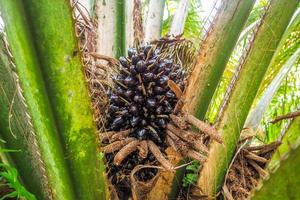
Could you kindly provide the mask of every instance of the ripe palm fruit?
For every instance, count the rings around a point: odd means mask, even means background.
[[[113,89],[108,91],[109,105],[107,112],[107,129],[111,131],[117,131],[129,129],[133,130],[130,136],[142,140],[146,139],[151,140],[160,146],[165,140],[165,129],[166,125],[169,121],[169,114],[171,114],[177,102],[176,96],[168,86],[168,80],[173,80],[183,91],[185,74],[181,66],[173,61],[171,57],[162,56],[160,48],[150,45],[146,45],[136,48],[128,48],[128,57],[119,57],[120,64],[119,71],[112,79],[114,83]]]

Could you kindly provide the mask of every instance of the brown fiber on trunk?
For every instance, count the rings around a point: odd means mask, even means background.
[[[266,171],[266,167],[273,153],[278,147],[278,142],[274,142],[267,145],[252,146],[248,147],[243,147],[236,156],[227,174],[224,184],[222,188],[223,189],[222,194],[217,199],[222,199],[222,195],[226,198],[229,199],[241,200],[249,198],[249,196],[253,188],[257,186],[261,179],[268,177],[268,172]],[[265,153],[259,153],[263,151]]]

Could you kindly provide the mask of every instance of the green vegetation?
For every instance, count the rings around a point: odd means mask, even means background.
[[[13,198],[31,200],[36,200],[35,196],[26,190],[26,188],[21,184],[19,180],[19,176],[17,170],[14,168],[2,163],[0,163],[0,184],[1,184],[0,188],[7,187],[13,190],[9,193],[4,195],[5,196],[0,197],[0,200],[4,200],[8,198]]]

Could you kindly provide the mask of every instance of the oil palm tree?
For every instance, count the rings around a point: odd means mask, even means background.
[[[292,120],[281,140],[282,145],[278,149],[279,142],[257,146],[257,139],[253,136],[260,121],[261,117],[286,73],[299,59],[299,26],[298,0],[271,0],[262,5],[261,15],[253,20],[255,0],[229,0],[217,1],[211,15],[203,24],[201,41],[196,45],[179,37],[186,29],[185,22],[189,17],[189,2],[185,0],[179,2],[167,36],[161,39],[163,16],[165,1],[151,0],[147,3],[136,0],[88,1],[0,0],[0,9],[5,25],[5,32],[1,33],[0,70],[0,130],[3,148],[17,150],[11,153],[1,152],[1,161],[17,168],[23,185],[39,199],[122,199],[122,195],[114,185],[113,177],[110,173],[114,167],[108,160],[108,147],[100,144],[102,139],[109,135],[106,129],[114,126],[105,110],[112,102],[107,102],[107,98],[116,88],[111,74],[122,73],[115,70],[120,64],[124,66],[133,58],[120,57],[120,61],[115,59],[125,54],[125,48],[133,47],[146,51],[148,43],[151,48],[160,48],[163,53],[158,56],[168,56],[188,71],[183,89],[176,80],[167,82],[171,92],[175,93],[177,105],[182,105],[179,111],[168,116],[169,122],[165,129],[171,133],[160,144],[165,147],[160,149],[150,139],[145,143],[154,156],[155,164],[154,178],[144,181],[135,181],[135,176],[127,177],[131,182],[131,196],[135,199],[177,199],[181,190],[181,181],[185,173],[184,168],[192,158],[201,161],[197,186],[192,188],[189,195],[196,198],[205,197],[211,199],[220,198],[220,190],[225,198],[242,199],[250,196],[254,199],[281,198],[285,196],[296,194],[298,185],[296,167],[299,162],[299,149],[290,147],[289,143],[296,143],[299,127],[299,117]],[[235,67],[230,83],[224,87],[222,104],[214,105],[217,88],[222,87],[222,78],[229,68],[229,62],[242,40],[248,40]],[[237,192],[230,183],[240,161],[245,163],[254,173],[252,183]],[[270,168],[266,163],[278,161],[278,152],[291,154],[268,180],[264,181]],[[134,147],[124,158],[137,149],[142,149],[142,142],[134,137],[118,148],[123,153],[125,148]],[[282,49],[286,48],[286,40],[291,37],[297,38],[288,54],[282,54]],[[201,132],[195,141],[182,137],[188,132],[195,136],[195,126]],[[180,128],[179,123],[174,123],[174,119],[183,119],[190,129]],[[213,113],[213,106],[217,107],[216,117],[209,123],[205,121]],[[293,187],[287,191],[283,180],[288,177]],[[244,137],[246,128],[252,130],[251,137]],[[270,193],[275,185],[280,185],[277,192]],[[189,147],[183,151],[178,144]],[[118,144],[129,138],[121,138]],[[177,129],[181,134],[174,136]],[[201,147],[204,154],[197,152]],[[82,2],[89,8],[84,9]],[[259,186],[260,191],[254,190]]]

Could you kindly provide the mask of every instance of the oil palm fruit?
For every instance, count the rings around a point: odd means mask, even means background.
[[[152,45],[146,45],[135,48],[128,48],[128,57],[119,57],[119,71],[112,79],[114,82],[112,89],[108,90],[109,106],[107,112],[107,129],[111,131],[118,131],[132,129],[130,136],[142,140],[151,140],[160,146],[165,140],[165,129],[166,125],[169,121],[169,114],[171,114],[177,101],[175,94],[171,91],[167,84],[168,80],[172,80],[183,89],[184,83],[185,73],[181,66],[173,61],[172,57],[163,57],[160,48]]]

